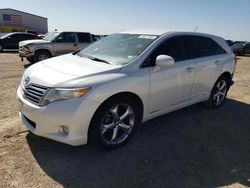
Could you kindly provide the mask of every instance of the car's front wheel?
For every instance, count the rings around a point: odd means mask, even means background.
[[[103,104],[97,111],[94,116],[92,120],[91,127],[91,132],[90,136],[99,144],[106,149],[115,149],[127,143],[133,134],[136,127],[140,122],[140,110],[135,102],[128,98],[120,97],[118,98],[114,98]]]
[[[229,81],[226,76],[221,76],[216,82],[211,92],[209,100],[207,102],[208,105],[213,108],[219,108],[224,102],[226,98],[227,94],[228,91],[230,86]]]

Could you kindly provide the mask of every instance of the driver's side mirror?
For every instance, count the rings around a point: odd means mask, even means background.
[[[163,67],[167,66],[171,66],[175,64],[175,60],[170,56],[166,55],[159,55],[158,57],[157,55],[156,61],[157,62],[155,62],[157,66]]]

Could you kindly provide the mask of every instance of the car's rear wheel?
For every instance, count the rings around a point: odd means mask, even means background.
[[[115,149],[127,143],[133,134],[136,127],[140,122],[140,112],[137,104],[133,100],[123,97],[118,98],[114,98],[103,104],[97,111],[94,116],[92,120],[90,134],[93,140],[106,149]]]
[[[226,76],[221,76],[216,82],[211,92],[209,100],[207,102],[208,105],[213,108],[219,108],[224,102],[226,98],[229,87],[230,87],[229,82],[229,81]]]
[[[49,52],[45,51],[38,51],[34,56],[34,62],[38,62],[49,58],[51,57],[51,54]]]

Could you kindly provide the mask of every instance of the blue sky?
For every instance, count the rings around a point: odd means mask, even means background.
[[[250,0],[162,0],[105,0],[42,0],[38,1],[30,0],[0,0],[0,8],[12,8],[46,17],[47,17],[50,31],[55,29],[62,30],[73,30],[88,31],[99,34],[108,34],[122,30],[137,29],[163,29],[193,31],[197,25],[198,27],[197,31],[219,35],[225,38],[229,38],[235,40],[246,40],[250,41]]]

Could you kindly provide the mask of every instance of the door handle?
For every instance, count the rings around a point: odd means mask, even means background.
[[[77,46],[77,44],[74,44],[74,46]]]
[[[194,67],[187,67],[185,70],[186,72],[191,73],[194,69]]]

